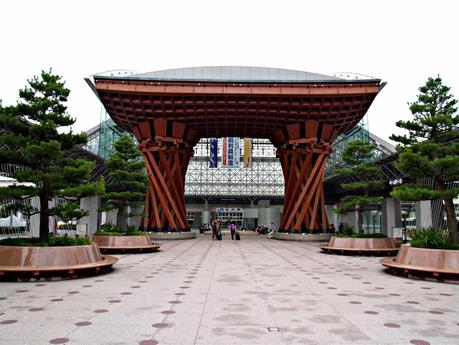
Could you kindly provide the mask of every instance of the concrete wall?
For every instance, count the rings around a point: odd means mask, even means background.
[[[270,205],[269,200],[261,200],[261,202],[254,204],[235,204],[231,203],[225,204],[187,204],[186,207],[187,212],[195,212],[194,227],[199,226],[198,222],[202,222],[204,224],[209,223],[211,216],[215,215],[216,208],[241,208],[242,210],[244,219],[257,219],[258,224],[264,224],[269,226],[272,221],[277,228],[279,225],[283,207],[282,205]]]
[[[338,217],[340,216],[335,212],[333,211],[338,207],[335,205],[326,205],[326,212],[328,221],[330,224],[334,224],[336,229],[338,228],[339,221]]]
[[[393,228],[401,228],[402,224],[401,219],[401,208],[400,201],[392,198],[387,198],[383,200],[382,209],[382,225],[383,233],[387,234],[388,237],[393,237]]]
[[[271,223],[274,223],[274,227],[277,229],[279,227],[280,221],[280,208],[275,206],[271,206],[269,202],[269,200],[260,200],[258,203],[258,224],[263,224],[268,226],[269,228]]]
[[[432,202],[429,200],[424,200],[416,203],[416,228],[419,229],[427,228],[432,226],[433,224],[432,211]]]
[[[100,225],[100,213],[97,211],[100,206],[100,198],[101,197],[97,196],[84,197],[86,198],[81,199],[80,204],[81,209],[89,211],[89,215],[82,218],[78,221],[78,224],[83,224],[87,226],[87,231],[88,235],[94,234],[99,229]]]
[[[352,211],[343,214],[339,214],[337,218],[337,224],[335,225],[336,229],[338,229],[340,223],[354,227],[354,231],[357,231],[358,227],[358,220],[357,213],[356,211]]]
[[[251,208],[244,208],[243,211],[243,217],[246,218],[259,218],[258,215],[258,208],[253,207]]]
[[[136,227],[136,228],[140,226],[143,219],[142,215],[144,210],[144,208],[143,206],[139,206],[139,207],[134,208],[129,212],[134,213],[138,215],[131,217],[128,218],[127,223],[129,225],[137,226]]]

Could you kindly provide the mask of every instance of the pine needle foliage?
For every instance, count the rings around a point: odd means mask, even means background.
[[[21,167],[11,177],[15,178],[19,183],[27,183],[27,185],[15,185],[0,189],[0,200],[17,200],[33,197],[40,197],[40,209],[28,210],[29,214],[40,213],[40,241],[48,243],[49,229],[49,216],[60,215],[60,208],[49,208],[49,201],[55,197],[65,198],[75,202],[83,197],[100,193],[104,190],[104,181],[90,182],[90,174],[94,166],[93,162],[81,159],[71,159],[66,157],[66,151],[86,143],[87,139],[85,133],[74,134],[68,127],[75,123],[75,119],[69,115],[65,104],[70,93],[61,77],[49,71],[41,71],[41,76],[36,76],[29,80],[27,86],[19,92],[20,100],[17,105],[0,109],[0,161]],[[74,209],[75,213],[80,209],[78,205]]]
[[[343,206],[336,211],[340,213],[343,213],[355,210],[358,216],[358,229],[359,233],[363,232],[363,221],[362,214],[364,205],[379,204],[383,198],[373,195],[384,188],[384,184],[381,175],[381,167],[371,162],[375,155],[375,147],[370,144],[357,140],[349,143],[343,152],[342,156],[342,160],[344,167],[336,169],[337,173],[343,176],[353,178],[352,182],[341,183],[341,188],[349,193],[341,199]]]
[[[441,78],[438,76],[427,80],[426,84],[419,88],[420,92],[415,102],[409,104],[409,108],[413,116],[413,120],[396,122],[397,127],[407,130],[409,134],[401,135],[392,135],[391,139],[399,143],[397,149],[399,156],[396,167],[412,178],[429,179],[433,181],[433,185],[404,185],[394,188],[391,194],[396,199],[414,201],[436,199],[442,199],[445,208],[450,241],[454,243],[459,243],[458,229],[453,200],[459,193],[459,187],[449,188],[448,184],[459,180],[459,117],[457,111],[458,102],[450,92],[450,88],[444,85]]]
[[[118,209],[116,227],[118,231],[127,231],[128,227],[127,223],[127,219],[138,214],[129,211],[144,204],[145,199],[146,187],[148,176],[145,169],[145,163],[141,158],[141,154],[134,142],[128,135],[123,135],[114,143],[115,151],[109,158],[106,163],[107,166],[110,170],[111,182],[106,184],[106,193],[103,198],[106,202],[105,210]]]

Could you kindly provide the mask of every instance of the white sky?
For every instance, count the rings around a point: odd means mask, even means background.
[[[410,118],[407,102],[415,100],[419,86],[423,85],[428,77],[439,74],[455,96],[459,98],[458,48],[459,38],[459,2],[454,0],[420,1],[403,0],[368,1],[344,0],[290,1],[255,1],[251,0],[211,1],[103,1],[99,0],[59,1],[40,0],[36,1],[0,1],[0,96],[4,106],[16,103],[19,89],[25,86],[27,79],[50,67],[63,77],[70,89],[69,113],[78,119],[73,130],[86,130],[99,123],[101,105],[82,78],[92,74],[113,69],[127,69],[144,72],[181,67],[216,65],[237,65],[287,68],[327,74],[340,71],[356,72],[383,79],[388,83],[369,110],[369,130],[386,140],[395,130],[395,121]]]

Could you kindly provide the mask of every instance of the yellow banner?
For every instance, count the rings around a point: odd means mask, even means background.
[[[252,139],[250,138],[244,138],[244,144],[243,155],[244,165],[243,163],[244,168],[248,168],[252,166]]]

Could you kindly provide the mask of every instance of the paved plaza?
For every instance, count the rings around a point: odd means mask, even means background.
[[[386,274],[376,258],[342,256],[322,254],[315,244],[269,240],[260,236],[243,236],[241,241],[231,241],[227,234],[222,241],[212,241],[209,235],[199,235],[197,240],[163,242],[160,252],[136,255],[121,255],[113,273],[94,277],[62,281],[18,283],[0,283],[0,344],[16,345],[67,344],[91,345],[140,344],[210,344],[263,344],[459,344],[459,285],[405,279]]]

